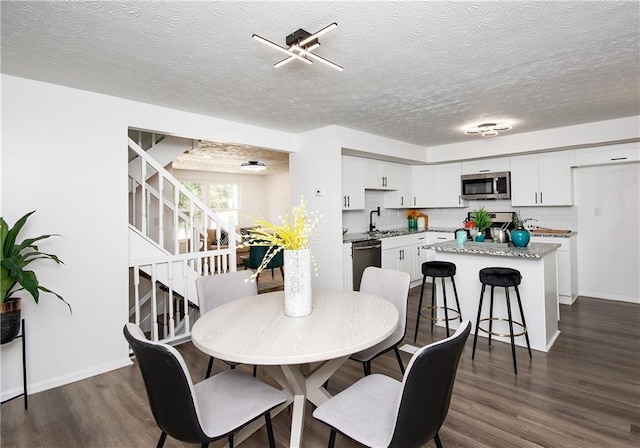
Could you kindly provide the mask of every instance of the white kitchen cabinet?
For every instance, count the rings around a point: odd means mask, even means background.
[[[415,250],[414,267],[414,271],[412,277],[412,281],[418,280],[422,280],[422,264],[427,261],[430,261],[428,257],[432,255],[433,250],[423,249],[421,246],[428,244],[428,231],[420,234],[415,235]]]
[[[343,290],[349,291],[353,291],[353,262],[352,243],[343,243],[342,253],[343,255]]]
[[[413,235],[385,238],[381,239],[382,245],[382,268],[406,272],[413,277],[414,275],[415,253],[415,242]]]
[[[427,208],[429,191],[432,185],[431,174],[431,165],[415,165],[411,167],[411,202],[410,207],[419,208]]]
[[[397,175],[398,179],[397,184],[397,190],[384,193],[384,204],[385,208],[412,208],[411,201],[412,201],[411,192],[411,168],[409,165],[397,164]]]
[[[538,243],[550,243],[561,244],[561,246],[557,251],[557,270],[559,303],[566,304],[570,305],[577,299],[577,262],[576,239],[574,235],[567,237],[544,237],[532,235],[531,241]]]
[[[357,210],[364,209],[365,205],[364,178],[364,171],[365,159],[351,156],[342,156],[342,210]]]
[[[441,232],[429,231],[426,232],[427,238],[427,244],[430,244],[447,241],[455,239],[455,233],[447,232]],[[426,261],[431,261],[435,260],[435,249],[428,249],[425,255]]]
[[[411,203],[410,207],[417,208],[442,208],[463,207],[463,203],[460,197],[460,188],[461,166],[461,162],[453,162],[453,163],[430,165],[416,165],[411,167]]]
[[[365,189],[388,190],[396,190],[398,187],[398,177],[397,164],[373,159],[365,159]]]
[[[461,174],[473,174],[480,173],[499,172],[510,171],[510,161],[509,157],[502,157],[498,158],[494,158],[466,161],[462,162],[461,170]]]
[[[443,164],[431,165],[429,177],[431,186],[427,192],[427,207],[434,208],[444,208],[463,207],[461,196],[461,163],[458,162]]]
[[[571,167],[574,162],[575,151],[559,151],[546,153],[511,157],[511,202],[513,206],[544,206],[573,205],[573,180]]]
[[[576,150],[576,162],[575,166],[589,166],[640,161],[640,143],[634,142],[628,143],[601,147],[587,148]]]

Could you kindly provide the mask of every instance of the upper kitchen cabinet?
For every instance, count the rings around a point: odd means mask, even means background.
[[[501,172],[510,171],[510,157],[499,157],[501,158],[496,158],[466,161],[462,162],[462,170],[461,174],[475,174],[480,173]]]
[[[556,152],[511,157],[510,169],[511,173],[511,206],[568,206],[573,205],[573,186],[571,166],[575,163],[575,151],[560,151]]]
[[[365,189],[386,190],[394,190],[398,189],[398,165],[399,164],[372,159],[365,159]]]
[[[408,208],[412,207],[411,184],[411,168],[409,165],[401,164],[397,164],[397,169],[398,179],[397,190],[384,193],[384,204],[385,208]]]
[[[578,149],[576,152],[576,166],[587,166],[631,162],[640,161],[640,143],[635,142],[601,147]]]
[[[342,210],[357,210],[364,209],[365,204],[364,181],[365,159],[356,157],[342,155]]]
[[[420,165],[412,167],[411,177],[412,207],[425,208],[439,208],[462,207],[462,202],[460,196],[461,163],[456,162],[447,164],[431,165]]]

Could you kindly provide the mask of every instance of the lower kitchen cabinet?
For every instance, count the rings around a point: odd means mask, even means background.
[[[571,305],[577,299],[577,264],[576,237],[572,235],[569,237],[548,237],[532,236],[530,241],[538,243],[550,243],[561,244],[561,246],[557,251],[557,270],[559,303]]]
[[[382,238],[382,268],[401,271],[409,273],[413,278],[414,274],[414,249],[415,247],[413,235],[387,238]]]

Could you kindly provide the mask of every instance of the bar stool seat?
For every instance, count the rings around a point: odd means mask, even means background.
[[[461,310],[459,302],[454,278],[456,271],[456,264],[444,261],[428,261],[423,263],[421,267],[423,275],[420,299],[418,309],[414,339],[414,344],[416,341],[421,317],[425,317],[431,321],[431,330],[433,331],[434,322],[441,321],[445,321],[447,338],[450,332],[448,321],[458,319],[462,322]],[[431,277],[433,280],[431,306],[422,307],[424,288],[427,277]],[[450,278],[453,286],[457,309],[449,308],[447,302],[445,283],[445,278]],[[441,278],[443,297],[443,306],[437,306],[435,300],[436,278]],[[436,314],[437,309],[444,309],[445,318],[438,318]],[[430,311],[429,315],[426,315],[426,311]],[[450,311],[454,316],[449,316]]]
[[[511,268],[499,267],[482,268],[479,272],[479,279],[482,285],[477,316],[472,355],[474,360],[477,341],[477,336],[480,331],[488,334],[489,345],[491,345],[491,336],[509,337],[511,344],[513,362],[515,375],[517,375],[517,368],[514,338],[520,336],[525,335],[527,346],[530,358],[532,357],[528,333],[520,295],[518,288],[521,282],[521,273],[517,270]],[[494,287],[503,287],[505,290],[505,295],[508,318],[498,317],[493,317]],[[509,292],[510,286],[515,289],[517,300],[522,322],[513,321],[511,307]],[[487,285],[491,287],[489,318],[481,318],[482,309],[485,290]],[[501,321],[508,322],[509,328],[509,333],[504,334],[493,331],[493,321]],[[518,333],[514,333],[514,325],[519,327],[522,331]],[[485,322],[489,322],[489,326],[488,330],[480,325]]]

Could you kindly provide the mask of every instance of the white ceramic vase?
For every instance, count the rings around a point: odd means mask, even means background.
[[[284,311],[286,316],[293,317],[300,317],[305,316],[311,313],[312,309],[311,270],[311,253],[309,248],[302,250],[284,250]]]

